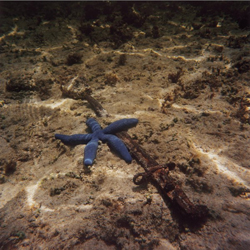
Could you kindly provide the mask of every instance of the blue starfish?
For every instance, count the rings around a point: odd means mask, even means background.
[[[84,151],[84,165],[92,165],[95,158],[98,146],[98,141],[107,142],[109,147],[117,153],[123,159],[128,163],[131,163],[132,158],[127,148],[123,142],[116,136],[112,134],[114,134],[123,131],[121,130],[126,130],[137,125],[138,119],[133,118],[129,119],[123,119],[116,121],[112,123],[108,126],[106,128],[102,129],[98,122],[93,118],[89,118],[86,122],[87,126],[91,129],[93,133],[89,134],[75,134],[70,136],[61,134],[55,134],[55,138],[61,140],[64,144],[73,146],[81,144],[87,144]]]

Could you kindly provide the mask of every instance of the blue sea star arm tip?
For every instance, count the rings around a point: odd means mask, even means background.
[[[86,146],[84,152],[84,163],[86,166],[94,164],[93,163],[94,159],[95,159],[98,146],[98,138],[96,139],[94,139],[89,142]]]

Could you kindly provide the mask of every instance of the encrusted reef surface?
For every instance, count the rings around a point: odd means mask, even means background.
[[[181,249],[185,250],[200,249],[250,249],[250,43],[249,2],[182,2],[14,2],[0,2],[0,232],[0,249]],[[104,127],[117,120],[125,118],[138,118],[139,124],[127,132],[161,165],[172,161],[177,165],[169,174],[184,191],[193,203],[208,206],[209,215],[206,221],[198,226],[178,216],[150,182],[138,187],[133,182],[133,175],[144,171],[134,159],[130,165],[112,153],[106,144],[100,143],[94,165],[86,168],[83,164],[84,145],[69,147],[54,138],[54,134],[85,134],[90,132],[85,123],[90,116],[94,118]],[[110,116],[97,117],[87,101],[65,95],[64,89],[90,88],[92,96],[102,104]]]

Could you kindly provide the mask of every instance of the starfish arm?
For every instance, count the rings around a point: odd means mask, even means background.
[[[134,118],[130,118],[132,119],[122,119],[114,122],[110,124],[110,125],[103,129],[103,133],[106,134],[113,134],[119,132],[123,131],[121,130],[126,130],[133,127],[137,125],[138,121],[138,119]]]
[[[98,122],[93,118],[89,118],[86,122],[87,126],[93,131],[91,132],[95,132],[102,129]]]
[[[108,134],[110,135],[103,135],[102,140],[105,142],[107,142],[108,146],[114,151],[123,159],[128,163],[131,163],[132,159],[132,158],[127,148],[123,142],[123,141],[118,138],[118,137]]]
[[[93,163],[94,159],[95,159],[98,146],[98,138],[94,138],[96,139],[92,139],[86,146],[84,152],[84,163],[86,166],[94,164]]]
[[[55,138],[58,139],[60,139],[64,144],[73,146],[81,144],[86,144],[92,139],[92,135],[90,134],[77,134],[69,136],[70,135],[56,134],[55,133]]]

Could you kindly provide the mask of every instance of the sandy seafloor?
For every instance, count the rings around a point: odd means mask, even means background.
[[[250,249],[250,67],[250,50],[249,23],[245,20],[250,7],[245,3],[212,3],[202,4],[160,2],[134,3],[37,3],[33,2],[14,4],[1,2],[0,75],[0,249],[190,249],[243,250]],[[83,165],[84,144],[71,148],[54,139],[54,133],[73,134],[90,132],[85,123],[88,117],[95,117],[103,127],[120,118],[139,118],[139,124],[127,132],[160,164],[172,161],[178,165],[170,174],[182,188],[193,203],[208,206],[210,216],[197,229],[171,215],[172,211],[152,184],[139,187],[132,182],[133,176],[143,170],[135,160],[128,164],[113,153],[106,144],[100,143],[94,165],[87,170]],[[78,88],[89,86],[92,90],[92,96],[98,100],[109,113],[110,117],[97,117],[86,100],[75,100],[62,95],[61,86],[71,84]]]

